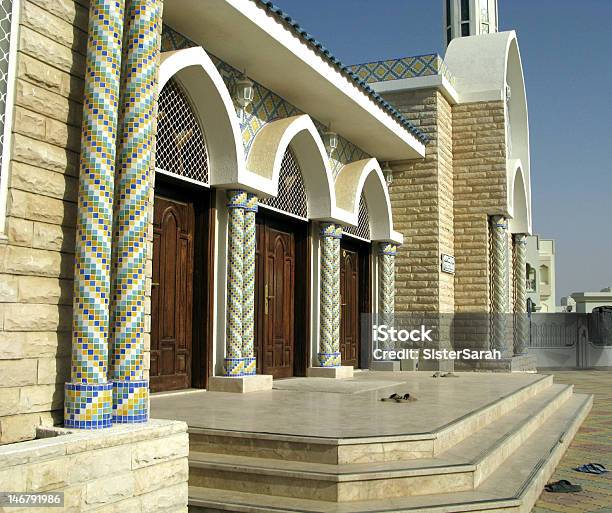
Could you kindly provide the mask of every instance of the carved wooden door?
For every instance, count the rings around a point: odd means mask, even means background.
[[[151,304],[152,309],[150,382],[152,392],[187,388],[191,386],[192,326],[194,239],[194,207],[192,203],[182,202],[156,195],[154,203],[153,236],[153,268]]]

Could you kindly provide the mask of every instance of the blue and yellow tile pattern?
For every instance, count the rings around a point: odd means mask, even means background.
[[[350,66],[351,70],[363,81],[367,83],[372,83],[395,80],[437,75],[443,75],[453,86],[455,82],[454,77],[443,59],[437,54],[427,54],[424,55],[364,63]]]
[[[97,428],[108,427],[112,409],[111,385],[107,383],[109,315],[109,298],[111,278],[111,239],[117,127],[119,104],[121,51],[124,12],[123,1],[91,0],[90,7],[83,110],[75,264],[71,382],[65,385],[65,426],[80,428]]]

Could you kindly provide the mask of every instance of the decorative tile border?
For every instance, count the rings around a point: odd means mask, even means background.
[[[377,61],[361,64],[354,65],[350,67],[351,69],[359,78],[367,83],[371,83],[427,76],[439,75],[444,76],[454,86],[455,79],[442,57],[437,54],[427,54],[423,55],[382,61]]]
[[[305,113],[278,95],[261,85],[254,82],[254,100],[247,108],[243,116],[239,116],[244,147],[247,155],[257,134],[266,124],[276,120],[303,114]],[[338,139],[338,147],[329,159],[329,164],[335,177],[344,164],[371,157],[369,155],[339,134]],[[166,25],[164,25],[162,35],[162,51],[170,51],[193,47],[198,45]],[[213,55],[209,54],[216,66],[230,92],[234,89],[235,83],[241,72]],[[313,120],[317,129],[322,136],[327,129],[326,125],[317,120]],[[241,112],[237,108],[237,115]]]

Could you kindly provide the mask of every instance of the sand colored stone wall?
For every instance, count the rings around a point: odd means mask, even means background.
[[[101,513],[187,513],[188,487],[188,439],[186,423],[166,420],[155,420],[146,424],[117,426],[106,430],[72,432],[59,428],[43,428],[38,432],[41,438],[17,444],[0,447],[0,481],[5,491],[36,492],[64,492],[63,512],[78,513],[89,511]],[[8,508],[16,513],[32,511],[32,507]]]
[[[418,91],[403,92],[386,95],[386,99],[402,112],[404,116],[430,137],[431,141],[427,146],[425,159],[393,163],[394,179],[390,189],[395,229],[404,234],[404,244],[399,249],[396,264],[396,312],[452,312],[454,308],[454,275],[441,273],[440,258],[442,253],[451,255],[455,254],[453,230],[454,219],[453,200],[452,143],[453,132],[451,106],[440,92],[430,89]]]
[[[506,215],[506,159],[504,103],[500,101],[457,105],[453,107],[453,157],[454,179],[454,212],[456,271],[455,280],[455,304],[457,312],[489,312],[489,267],[488,216],[495,214]]]
[[[12,156],[8,189],[6,239],[0,242],[0,444],[34,437],[35,426],[61,420],[63,402],[63,384],[68,378],[70,369],[73,265],[80,141],[80,132],[88,14],[86,0],[22,0],[19,38]]]

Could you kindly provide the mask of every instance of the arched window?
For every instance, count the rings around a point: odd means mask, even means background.
[[[527,279],[526,288],[528,292],[535,292],[536,290],[536,271],[530,264],[526,264],[526,275]]]
[[[550,279],[550,275],[548,266],[544,265],[540,265],[540,283],[545,284],[549,284]]]
[[[156,168],[162,172],[178,176],[189,181],[208,184],[209,177],[207,148],[202,130],[186,93],[176,81],[171,79],[164,87],[161,92],[159,98],[156,152]]]
[[[345,227],[344,233],[365,240],[370,241],[371,237],[370,228],[370,222],[367,204],[363,194],[360,198],[358,217],[358,224],[356,227],[350,226]]]
[[[262,205],[270,207],[275,210],[293,215],[302,219],[307,219],[307,208],[306,193],[302,175],[298,161],[292,149],[288,147],[284,154],[279,175],[278,195],[273,198],[265,198],[260,201]]]

